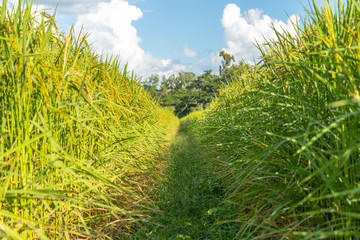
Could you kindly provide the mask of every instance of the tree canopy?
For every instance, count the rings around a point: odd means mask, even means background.
[[[144,88],[151,94],[153,98],[157,99],[160,104],[173,110],[176,115],[181,118],[189,114],[191,111],[202,110],[211,102],[213,97],[217,94],[222,86],[232,81],[232,78],[246,67],[249,65],[241,62],[237,65],[231,63],[236,61],[233,56],[223,51],[220,51],[219,56],[223,58],[221,66],[219,66],[219,75],[214,74],[211,70],[207,70],[198,76],[194,73],[190,72],[181,72],[177,74],[174,74],[168,77],[164,76],[154,75],[151,76],[143,82]]]

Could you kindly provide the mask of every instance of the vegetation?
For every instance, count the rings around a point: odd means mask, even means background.
[[[31,2],[22,7],[20,0],[17,9],[7,10],[7,1],[3,0],[0,10],[0,154],[0,239],[121,239],[132,232],[140,219],[146,219],[152,206],[151,192],[153,188],[153,183],[162,175],[164,162],[163,155],[167,150],[169,141],[176,131],[178,120],[172,113],[158,106],[143,89],[134,76],[129,76],[125,69],[120,71],[118,58],[103,58],[94,53],[86,41],[86,36],[75,36],[72,30],[65,36],[59,33],[52,16],[44,13],[32,13]]]
[[[164,179],[158,183],[157,190],[157,209],[153,215],[153,219],[131,239],[212,239],[216,240],[227,239],[233,239],[236,235],[238,227],[236,223],[218,225],[214,224],[224,219],[231,211],[230,205],[222,206],[221,202],[223,194],[223,189],[220,183],[211,172],[206,169],[205,159],[200,153],[199,145],[190,129],[192,126],[184,119],[181,123],[179,132],[170,150],[170,162]]]
[[[191,112],[204,110],[218,93],[221,88],[222,87],[232,81],[236,76],[241,75],[244,70],[248,69],[251,65],[241,62],[238,64],[232,64],[234,57],[222,51],[218,55],[223,58],[222,65],[219,67],[220,75],[213,74],[211,70],[207,70],[202,74],[197,77],[195,73],[189,72],[181,72],[177,75],[174,74],[168,77],[164,76],[160,79],[159,75],[154,75],[144,81],[143,86],[161,105],[170,109],[180,118],[187,116]]]
[[[120,69],[118,57],[99,57],[91,49],[84,36],[76,36],[71,28],[67,35],[60,34],[52,17],[45,13],[33,13],[31,3],[10,10],[6,8],[7,1],[3,0],[0,14],[0,239],[261,239],[360,239],[360,98],[359,94],[360,76],[360,4],[358,0],[339,1],[334,10],[326,0],[322,10],[314,3],[302,27],[296,26],[297,35],[275,31],[278,39],[258,47],[262,54],[261,62],[252,66],[244,63],[232,65],[233,57],[225,52],[219,54],[223,58],[219,77],[208,70],[198,77],[192,73],[180,73],[161,80],[159,76],[153,76],[141,86],[136,77]],[[172,114],[171,109],[179,116],[189,115],[182,120],[180,130],[174,144],[169,146],[177,131],[180,120]],[[160,107],[154,98],[167,108]]]
[[[323,10],[317,8],[315,1],[303,28],[297,27],[297,36],[277,32],[277,40],[258,47],[262,52],[262,62],[253,66],[222,90],[219,95],[206,111],[200,114],[201,118],[192,118],[202,143],[202,147],[208,155],[208,165],[226,186],[226,201],[236,207],[236,214],[231,217],[232,221],[241,223],[238,239],[360,239],[360,167],[359,156],[360,129],[359,64],[360,2],[355,0],[350,0],[344,5],[340,0],[334,10],[326,0]]]
[[[182,72],[177,75],[174,74],[168,77],[163,76],[161,83],[159,75],[153,75],[143,83],[144,87],[154,98],[158,100],[161,105],[167,107],[173,111],[174,111],[175,115],[181,118],[187,115],[191,112],[204,109],[211,101],[212,97],[217,93],[221,86],[221,82],[219,77],[211,73],[211,69],[198,77],[194,73],[188,72]]]

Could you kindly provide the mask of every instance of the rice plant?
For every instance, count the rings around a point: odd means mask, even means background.
[[[209,166],[228,187],[225,202],[237,206],[238,212],[224,220],[224,223],[234,221],[243,223],[238,232],[238,239],[360,239],[360,164],[359,159],[360,127],[359,95],[360,25],[360,2],[355,0],[348,0],[345,4],[339,1],[333,10],[328,1],[324,1],[323,8],[319,9],[314,0],[302,27],[296,25],[297,35],[276,32],[277,37],[276,41],[269,41],[263,46],[258,46],[262,54],[262,61],[237,79],[223,90],[205,113],[205,119],[197,121],[197,129],[200,133],[204,148],[208,148]]]
[[[67,34],[60,33],[52,16],[46,13],[33,13],[32,2],[23,3],[19,0],[16,8],[7,9],[7,0],[3,0],[0,10],[0,130],[0,237],[14,239],[120,239],[131,232],[140,219],[146,219],[153,201],[148,197],[153,183],[162,172],[162,156],[179,121],[169,112],[159,107],[141,87],[135,76],[130,77],[126,69],[121,70],[119,58],[98,56],[86,41],[86,34],[77,36],[71,27]],[[163,119],[172,124],[164,124]]]

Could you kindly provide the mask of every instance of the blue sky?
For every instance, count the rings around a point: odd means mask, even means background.
[[[119,54],[123,63],[128,62],[130,69],[134,70],[136,74],[146,77],[152,74],[163,74],[167,75],[181,71],[191,71],[199,74],[207,69],[211,69],[216,72],[219,64],[218,52],[224,50],[235,56],[237,61],[242,60],[249,62],[256,61],[259,55],[258,51],[252,46],[252,41],[256,39],[261,43],[262,35],[268,38],[273,38],[273,33],[268,26],[273,23],[278,29],[283,28],[291,32],[293,31],[290,21],[295,22],[304,17],[305,13],[301,4],[298,0],[235,0],[231,1],[225,0],[83,0],[61,0],[57,12],[57,23],[65,32],[72,23],[77,30],[82,27],[91,34],[89,41],[93,43],[94,49],[100,53],[111,54]],[[39,0],[40,8],[53,9],[58,0]],[[303,0],[303,4],[307,5],[307,0]],[[320,5],[322,0],[316,0]]]
[[[225,6],[230,3],[235,3],[244,11],[256,8],[260,9],[271,17],[286,21],[287,17],[285,10],[290,14],[303,14],[303,11],[298,10],[302,8],[297,0],[270,0],[235,1],[217,0],[172,0],[168,1],[160,0],[149,0],[147,1],[141,1],[134,4],[145,11],[143,18],[135,22],[134,25],[138,30],[138,35],[144,40],[140,45],[145,49],[151,52],[154,56],[163,58],[172,57],[180,54],[185,46],[198,51],[203,51],[210,50],[214,51],[219,50],[223,47],[223,41],[222,37],[223,31],[220,20],[222,16]],[[168,43],[164,46],[163,42]]]

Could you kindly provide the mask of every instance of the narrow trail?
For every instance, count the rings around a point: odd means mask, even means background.
[[[159,192],[158,207],[160,211],[154,214],[153,219],[146,228],[140,230],[134,239],[230,239],[234,239],[236,235],[238,227],[236,223],[226,224],[216,224],[229,214],[231,210],[221,205],[222,195],[222,187],[212,174],[206,171],[199,147],[193,135],[182,125],[171,149],[171,156],[169,169],[167,178],[159,184]]]

